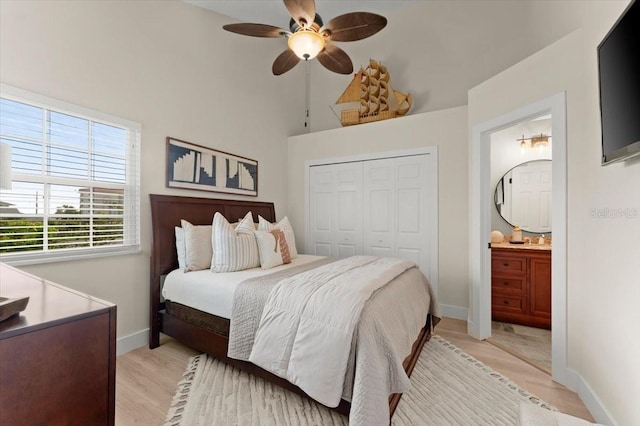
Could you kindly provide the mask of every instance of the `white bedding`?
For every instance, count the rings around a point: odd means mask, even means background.
[[[166,299],[221,317],[231,319],[233,297],[236,287],[245,280],[290,268],[317,260],[324,257],[309,255],[299,255],[288,264],[265,270],[258,267],[242,271],[222,273],[214,273],[209,270],[193,271],[185,273],[181,270],[174,270],[167,275],[162,290],[162,296]]]
[[[376,291],[415,265],[413,262],[389,257],[352,256],[294,276],[279,282],[268,295],[249,361],[281,377],[298,386],[314,399],[330,407],[337,407],[343,393],[344,381],[355,330],[365,304]],[[426,313],[419,323],[424,324]]]

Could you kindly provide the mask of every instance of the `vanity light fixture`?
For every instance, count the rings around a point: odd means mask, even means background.
[[[516,141],[520,141],[521,154],[524,154],[527,148],[536,148],[540,153],[548,146],[550,137],[552,136],[548,135],[548,136],[541,133],[539,136],[533,136],[527,139],[524,136]]]

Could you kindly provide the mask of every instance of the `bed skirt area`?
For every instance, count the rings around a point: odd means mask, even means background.
[[[185,305],[167,300],[165,303],[165,307],[166,313],[183,321],[196,326],[200,327],[217,334],[228,338],[229,332],[230,320],[222,317],[217,316],[189,307]]]

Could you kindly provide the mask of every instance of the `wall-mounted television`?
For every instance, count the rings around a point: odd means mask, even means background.
[[[599,72],[600,105],[602,134],[602,165],[608,164],[635,156],[640,154],[640,1],[632,0],[618,20],[597,48]]]

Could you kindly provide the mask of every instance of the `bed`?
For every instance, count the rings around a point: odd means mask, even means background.
[[[208,353],[223,361],[299,394],[306,395],[300,388],[286,380],[249,362],[228,357],[230,321],[226,314],[216,315],[170,300],[162,300],[162,284],[167,275],[178,267],[175,239],[175,227],[180,226],[181,220],[186,220],[195,225],[206,225],[211,224],[214,213],[219,212],[231,221],[238,220],[251,210],[255,218],[259,215],[268,221],[275,222],[275,211],[273,203],[268,202],[172,196],[150,194],[152,221],[152,246],[150,264],[150,328],[149,345],[151,349],[159,347],[161,332],[195,349]],[[401,364],[409,376],[417,361],[423,346],[430,338],[432,328],[439,319],[429,313],[425,319],[424,326],[412,340],[411,352]],[[352,404],[343,398],[334,410],[348,416]],[[389,397],[389,415],[392,417],[402,394],[394,394]]]

